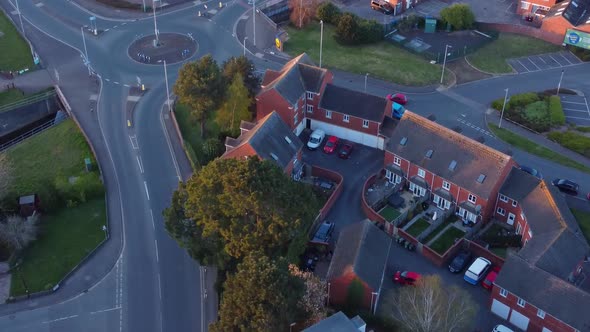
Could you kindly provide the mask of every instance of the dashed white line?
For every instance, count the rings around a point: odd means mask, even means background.
[[[42,323],[47,324],[55,322],[69,319],[73,318],[78,317],[77,313],[76,315],[74,315],[58,318],[53,320],[45,321]]]
[[[90,314],[95,314],[107,312],[121,309],[121,307],[119,306],[115,307],[107,309],[106,309],[90,312]]]
[[[154,216],[151,208],[150,211],[150,212],[152,224],[154,229],[155,229],[155,225]]]
[[[143,175],[144,171],[144,170],[141,162],[139,156],[136,156],[136,159],[140,170]]]
[[[112,29],[114,29],[118,27],[118,25],[115,25],[115,27],[114,25]]]
[[[123,86],[127,87],[131,87],[130,86],[129,84],[123,84]]]
[[[147,183],[148,182],[144,181],[144,186],[146,194],[148,200],[150,200],[149,192],[148,190]]]
[[[162,295],[160,294],[162,294],[161,287],[160,275],[158,274],[157,276],[158,282],[159,296],[160,300],[162,299]]]
[[[108,28],[103,31],[106,32],[107,32],[111,29]]]
[[[118,85],[121,84],[117,81],[113,81],[113,83]]]
[[[131,143],[132,146],[134,150],[138,150],[139,149],[138,142],[136,136],[129,136]]]
[[[110,79],[106,78],[105,77],[105,81],[110,82]]]
[[[157,240],[156,239],[154,240],[155,244],[156,260],[158,263],[159,261],[158,246]]]

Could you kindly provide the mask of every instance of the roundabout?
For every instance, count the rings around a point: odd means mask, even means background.
[[[170,64],[177,63],[189,59],[195,54],[198,49],[198,44],[191,34],[169,33],[161,33],[156,36],[155,34],[144,36],[133,41],[128,48],[128,56],[135,61],[142,64],[149,64],[156,65],[164,61]]]

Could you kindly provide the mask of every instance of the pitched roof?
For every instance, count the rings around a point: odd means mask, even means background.
[[[388,251],[387,249],[392,239],[367,219],[366,220],[349,225],[341,231],[327,275],[327,279],[331,280],[352,271],[353,273],[375,290],[380,289],[382,277],[387,259]]]
[[[376,96],[357,91],[351,90],[330,84],[327,84],[320,102],[319,107],[328,110],[341,113],[376,122],[382,122],[385,112],[385,108],[387,104],[386,98]]]
[[[270,160],[275,162],[283,169],[288,165],[303,145],[301,141],[288,127],[277,113],[273,111],[257,123],[249,130],[243,133],[236,139],[226,138],[226,144],[234,147],[226,152],[224,155],[230,154],[233,150],[248,143],[261,159]],[[241,127],[247,129],[248,125]]]
[[[307,91],[318,93],[327,70],[322,68],[316,67],[309,57],[305,52],[287,62],[279,72],[273,71],[265,73],[264,82],[261,93],[269,90],[274,89],[290,103],[295,104],[302,95]]]
[[[516,167],[513,167],[508,175],[505,180],[499,192],[504,195],[519,202],[531,192],[538,185],[541,180],[534,176],[528,173],[523,171]]]
[[[590,0],[573,0],[569,1],[564,1],[553,6],[549,11],[546,16],[546,18],[562,18],[574,27],[580,27],[585,25],[590,24]]]
[[[303,332],[358,332],[360,327],[367,325],[359,316],[349,319],[343,312],[339,311],[331,316],[326,318],[311,326],[303,330]]]
[[[456,184],[485,199],[489,197],[495,185],[499,180],[504,170],[510,163],[511,157],[412,112],[406,111],[397,125],[386,146],[387,150]],[[425,155],[432,149],[431,158]],[[479,182],[481,175],[483,175],[483,181]]]

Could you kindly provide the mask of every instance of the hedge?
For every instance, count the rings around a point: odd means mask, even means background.
[[[556,126],[560,126],[565,124],[565,114],[564,114],[560,98],[557,96],[553,96],[549,97],[549,109],[551,121],[551,125]]]
[[[572,131],[568,131],[566,132],[553,132],[549,133],[548,137],[563,146],[571,150],[579,153],[587,157],[590,157],[590,138]]]

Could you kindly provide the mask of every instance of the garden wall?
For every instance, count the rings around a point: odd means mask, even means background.
[[[368,178],[363,187],[361,194],[361,207],[368,219],[379,222],[385,224],[387,223],[385,219],[375,211],[372,208],[366,201],[365,194],[370,186],[374,184],[376,181],[378,174],[375,174]]]
[[[488,23],[478,22],[477,24],[480,30],[490,30],[524,35],[540,39],[556,45],[562,45],[564,38],[564,36],[536,28],[522,25],[517,25],[501,23]]]
[[[338,173],[330,170],[315,166],[312,166],[312,176],[325,178],[337,184],[333,192],[325,204],[320,210],[319,219],[323,219],[331,209],[335,202],[339,197],[342,191],[342,187],[343,177]]]
[[[503,266],[504,262],[504,259],[494,254],[486,249],[480,245],[474,242],[464,239],[465,245],[464,243],[464,248],[468,250],[476,257],[483,257],[487,259],[495,266]]]

